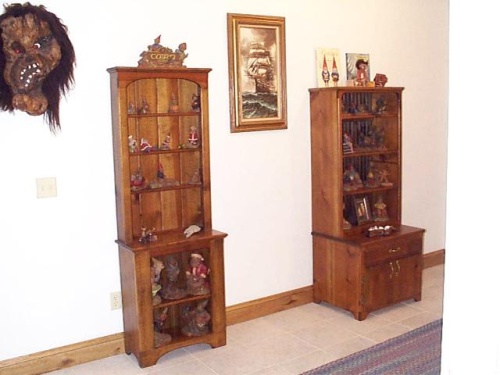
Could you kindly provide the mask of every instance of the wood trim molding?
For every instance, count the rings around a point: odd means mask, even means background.
[[[69,367],[119,354],[124,353],[124,333],[116,334],[74,344],[32,354],[2,361],[0,361],[0,375],[36,375]]]
[[[37,375],[120,354],[124,353],[124,333],[120,333],[79,343],[7,360],[0,361],[0,375]],[[228,325],[239,323],[296,307],[313,301],[313,285],[270,296],[239,304],[226,307],[226,319]],[[444,264],[445,258],[445,249],[423,254],[423,268],[429,268],[437,265]]]

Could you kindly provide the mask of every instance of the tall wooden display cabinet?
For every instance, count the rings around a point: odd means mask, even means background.
[[[310,89],[312,185],[312,215],[314,298],[316,302],[324,301],[352,312],[357,320],[364,320],[371,311],[412,298],[416,301],[421,300],[422,274],[423,229],[408,226],[401,224],[402,174],[402,88],[366,87],[334,87]]]
[[[226,331],[223,244],[226,234],[212,229],[210,183],[208,96],[208,74],[211,69],[171,68],[166,69],[115,67],[110,69],[115,174],[118,242],[120,263],[125,339],[125,351],[136,356],[141,367],[154,365],[159,357],[172,350],[197,343],[207,343],[214,347],[226,345]],[[188,282],[197,272],[191,262],[194,258],[200,261],[204,269],[197,278],[201,289],[189,289]],[[202,230],[189,236],[183,232],[193,225]]]

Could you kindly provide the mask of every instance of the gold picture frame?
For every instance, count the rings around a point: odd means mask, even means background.
[[[285,25],[285,17],[247,15],[227,13],[228,39],[230,113],[231,119],[231,133],[239,132],[282,129],[287,129],[286,82]]]

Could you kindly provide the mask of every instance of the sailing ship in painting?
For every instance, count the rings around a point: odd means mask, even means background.
[[[242,106],[243,118],[247,119],[258,118],[268,118],[277,117],[278,113],[278,106],[276,84],[275,66],[271,51],[265,48],[263,44],[253,42],[246,57],[247,62],[244,70],[244,74],[252,89],[242,92]]]

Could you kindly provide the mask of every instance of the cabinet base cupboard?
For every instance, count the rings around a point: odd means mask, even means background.
[[[370,312],[408,299],[421,300],[422,278],[422,257],[423,229],[402,226],[401,231],[389,237],[372,238],[360,237],[349,240],[344,240],[319,234],[313,233],[313,269],[314,277],[313,288],[314,302],[318,303],[323,301],[352,312],[356,320],[364,320]]]
[[[422,280],[422,259],[424,230],[404,225],[401,221],[402,177],[402,108],[401,104],[403,87],[334,87],[310,89],[312,192],[313,281],[314,302],[323,301],[352,312],[356,319],[364,320],[370,312],[408,299],[421,300]]]

